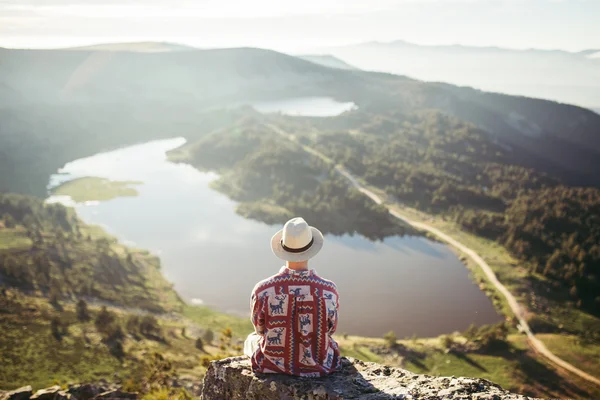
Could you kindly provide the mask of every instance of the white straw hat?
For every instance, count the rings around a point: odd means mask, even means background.
[[[290,220],[285,224],[283,229],[276,233],[271,240],[271,247],[274,254],[281,259],[288,261],[295,262],[305,261],[315,256],[322,248],[324,239],[322,233],[317,229],[308,225],[306,221],[302,218],[297,217]]]

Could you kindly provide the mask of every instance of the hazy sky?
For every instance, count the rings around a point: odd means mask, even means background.
[[[421,44],[461,44],[466,45],[577,50],[600,47],[600,0],[3,0],[2,0],[0,0],[0,47],[57,47],[118,41],[152,40],[177,42],[202,47],[255,46],[293,52],[323,46],[346,44],[375,40],[388,41],[400,39]]]

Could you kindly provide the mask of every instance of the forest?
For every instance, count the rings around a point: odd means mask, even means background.
[[[382,189],[402,203],[429,213],[440,214],[455,220],[467,230],[500,243],[528,265],[531,272],[543,275],[568,292],[576,305],[594,313],[600,313],[600,189],[593,187],[572,187],[559,178],[531,167],[527,156],[500,144],[485,130],[437,111],[406,113],[394,111],[387,113],[372,114],[358,112],[328,119],[304,118],[295,120],[279,117],[278,122],[309,146],[317,149],[371,184]]]
[[[309,221],[318,221],[318,226],[324,232],[338,235],[358,233],[376,241],[390,235],[414,232],[409,228],[401,225],[390,217],[385,207],[376,205],[356,190],[348,186],[346,181],[335,173],[322,160],[305,152],[297,145],[283,139],[259,120],[246,120],[229,128],[220,130],[197,141],[170,152],[169,157],[172,161],[188,162],[200,169],[218,171],[222,176],[213,183],[214,187],[241,203],[237,209],[240,214],[269,223],[284,223],[292,216],[301,215]]]

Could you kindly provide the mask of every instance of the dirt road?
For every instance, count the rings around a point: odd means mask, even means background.
[[[342,167],[338,165],[334,167],[338,173],[344,177],[358,190],[370,198],[377,204],[386,206],[391,215],[408,224],[418,229],[432,233],[439,238],[457,249],[471,258],[482,270],[488,279],[502,294],[506,299],[512,311],[518,319],[520,327],[527,336],[532,347],[540,354],[559,367],[569,371],[588,381],[600,386],[600,379],[597,378],[581,370],[553,354],[539,339],[537,339],[524,318],[523,310],[515,298],[497,278],[494,272],[483,258],[473,250],[436,228],[425,223],[411,220],[390,209],[377,194],[366,188],[349,172]],[[329,163],[333,162],[324,155],[309,147],[301,145],[306,151],[324,160]],[[269,125],[271,129],[290,140],[300,145],[289,135],[275,126]]]

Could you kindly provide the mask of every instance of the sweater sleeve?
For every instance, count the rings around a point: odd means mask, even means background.
[[[335,299],[328,300],[327,314],[328,326],[328,334],[333,335],[336,331],[338,322],[339,300],[339,296],[336,289],[335,294]]]
[[[255,329],[256,333],[260,335],[264,335],[265,327],[264,299],[257,296],[255,292],[253,292],[251,298],[251,321]]]

